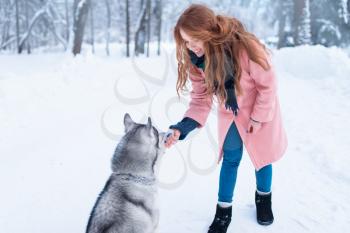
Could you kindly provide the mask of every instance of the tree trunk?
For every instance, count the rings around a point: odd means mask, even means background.
[[[0,46],[0,50],[2,49],[6,49],[8,42],[10,39],[10,33],[9,33],[11,25],[11,16],[10,18],[11,12],[11,3],[10,1],[6,1],[4,5],[3,5],[5,13],[5,19],[3,25],[2,36],[2,40]]]
[[[160,50],[161,38],[162,16],[162,2],[161,0],[157,0],[156,3],[156,10],[157,26],[157,44],[157,55],[160,55]]]
[[[285,14],[282,12],[280,12],[280,15],[278,25],[278,43],[277,48],[279,49],[285,46],[286,36],[285,28],[286,20],[286,14]]]
[[[29,28],[29,8],[28,1],[25,1],[25,6],[26,10],[25,8],[26,20],[26,30],[30,29]],[[26,42],[27,53],[30,54],[31,52],[30,41],[29,37]]]
[[[302,12],[305,6],[305,0],[294,0],[294,13],[293,28],[294,28],[293,32],[294,44],[297,44],[299,40],[298,36],[299,32],[299,27],[301,19]]]
[[[24,46],[28,40],[28,39],[30,36],[33,28],[38,21],[46,12],[44,6],[43,8],[36,12],[35,14],[30,21],[28,25],[27,31],[26,31],[20,39],[18,43],[18,47],[20,52],[18,53],[21,53],[24,47]]]
[[[307,1],[309,0],[294,0],[294,26],[293,24],[294,30],[294,44],[297,45],[304,44],[304,38],[301,38],[301,34],[305,33],[301,30],[304,30],[305,25],[305,21],[310,20],[310,17],[309,19],[305,19],[305,11],[309,11],[310,9],[309,4],[307,4]]]
[[[277,9],[276,9],[278,13],[278,41],[277,48],[279,49],[286,46],[287,44],[287,35],[288,37],[286,30],[287,17],[289,16],[290,18],[291,11],[288,9],[292,6],[290,0],[286,1],[287,0],[279,0]]]
[[[135,38],[135,54],[136,56],[140,54],[138,53],[144,53],[145,37],[145,28],[146,20],[147,6],[147,2],[142,1],[141,9],[138,20],[137,19]]]
[[[147,57],[149,57],[150,51],[150,43],[151,27],[151,0],[147,0]]]
[[[109,49],[110,35],[111,19],[111,15],[110,4],[109,0],[105,0],[106,7],[107,13],[107,20],[106,37],[106,53],[109,57],[110,53]]]
[[[130,24],[129,7],[129,0],[126,0],[126,56],[129,57],[130,55]]]
[[[70,33],[70,27],[69,12],[68,0],[65,0],[65,11],[66,27],[66,38],[67,42],[69,41]]]
[[[94,17],[93,4],[92,0],[91,1],[91,7],[89,8],[90,16],[90,37],[92,49],[92,53],[94,54],[95,53],[94,40]]]
[[[22,52],[19,46],[20,39],[19,18],[19,10],[18,1],[20,0],[15,0],[15,7],[16,23],[16,38],[17,50],[19,54]]]
[[[74,11],[73,17],[74,15],[73,32],[73,37],[74,35],[73,43],[73,47],[72,51],[74,55],[76,55],[80,53],[83,40],[85,27],[89,10],[90,6],[90,0],[74,0],[74,5],[73,7]]]

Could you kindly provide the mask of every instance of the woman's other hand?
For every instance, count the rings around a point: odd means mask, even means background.
[[[252,119],[250,119],[247,130],[247,133],[254,134],[258,132],[259,129],[260,131],[261,125],[262,123],[258,121],[256,121]]]

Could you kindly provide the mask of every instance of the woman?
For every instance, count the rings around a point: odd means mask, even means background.
[[[265,48],[254,35],[246,31],[242,25],[237,19],[214,14],[212,10],[203,5],[193,4],[186,9],[179,18],[174,30],[176,44],[178,68],[177,93],[185,87],[188,76],[191,81],[192,87],[190,104],[182,120],[178,123],[169,127],[173,132],[166,141],[166,148],[170,147],[179,140],[183,140],[190,131],[204,126],[211,108],[214,94],[218,99],[219,161],[223,160],[220,172],[218,198],[215,217],[207,232],[212,233],[226,232],[231,220],[233,193],[236,181],[237,171],[242,155],[244,145],[255,168],[256,182],[255,200],[257,213],[257,223],[264,225],[270,225],[274,220],[271,203],[272,163],[281,158],[287,148],[287,139],[282,123],[279,103],[277,95],[277,86],[275,74],[268,53]]]

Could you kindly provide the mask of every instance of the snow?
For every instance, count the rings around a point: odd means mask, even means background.
[[[103,44],[95,56],[88,52],[75,58],[69,54],[0,55],[0,182],[1,186],[0,211],[1,232],[53,233],[70,232],[84,232],[88,217],[95,201],[110,173],[110,160],[124,128],[122,122],[124,113],[128,112],[136,122],[146,122],[146,117],[151,116],[154,124],[161,130],[165,131],[169,125],[180,121],[189,99],[187,95],[178,101],[175,88],[176,78],[176,66],[173,45],[163,45],[163,55],[159,57],[128,59],[115,56],[105,57]],[[350,226],[348,215],[350,208],[350,174],[347,169],[350,164],[350,139],[348,135],[350,114],[350,59],[345,52],[337,48],[327,48],[320,46],[303,46],[274,51],[274,61],[278,75],[279,95],[283,118],[289,141],[289,146],[284,158],[274,164],[273,193],[274,224],[265,228],[256,224],[254,200],[255,180],[253,167],[245,151],[239,171],[233,206],[233,218],[228,232],[346,232]],[[220,167],[215,164],[217,154],[216,127],[216,114],[214,109],[205,127],[191,133],[186,141],[181,141],[174,147],[168,150],[159,163],[159,201],[161,213],[159,233],[205,232],[213,217],[217,198],[218,178]]]
[[[78,9],[81,9],[82,8],[85,3],[86,5],[86,0],[83,0],[79,1],[79,2],[77,6]]]

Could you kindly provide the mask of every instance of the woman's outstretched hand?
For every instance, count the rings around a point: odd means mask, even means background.
[[[177,142],[180,136],[181,132],[179,130],[175,129],[169,129],[167,133],[166,132],[165,141],[164,143],[166,148],[169,148]]]

